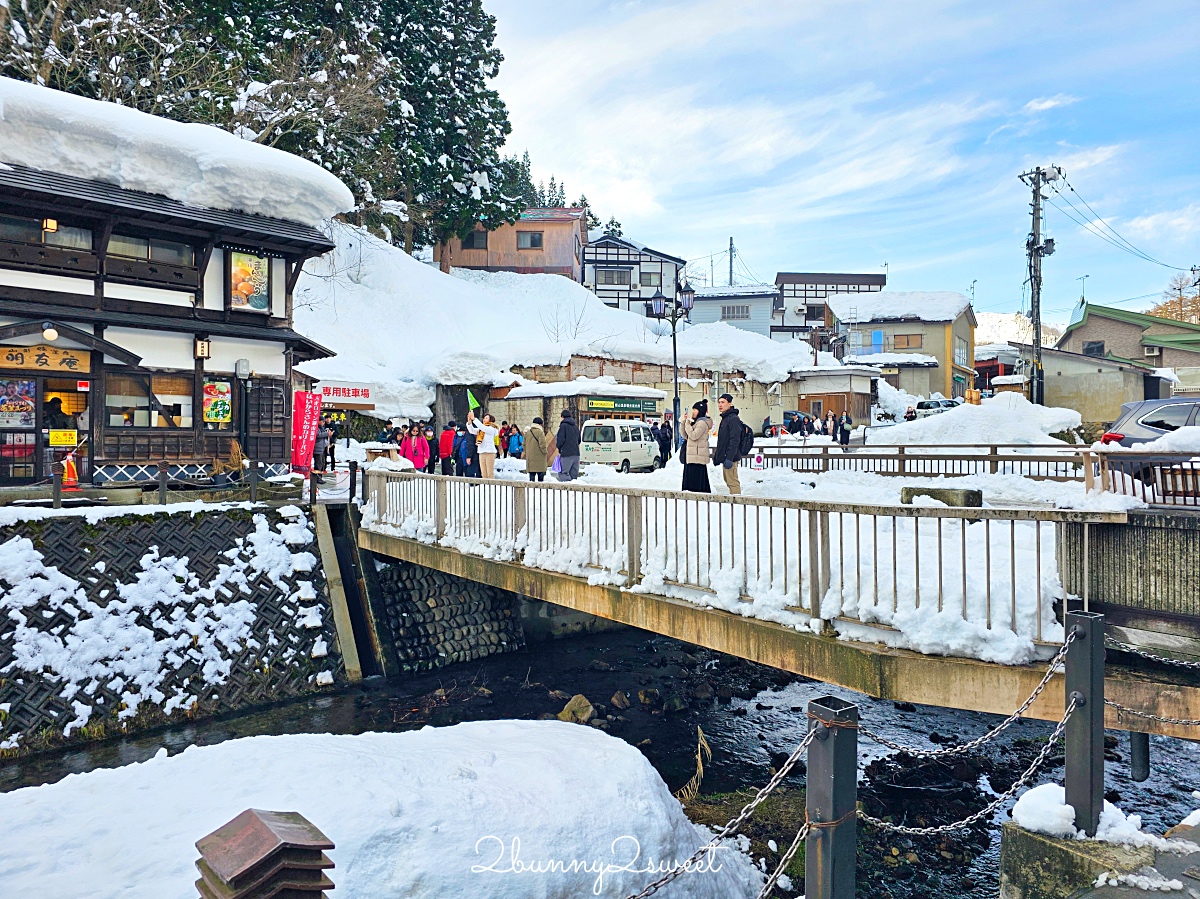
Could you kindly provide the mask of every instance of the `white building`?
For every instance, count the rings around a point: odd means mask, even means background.
[[[664,296],[671,300],[675,297],[681,271],[686,264],[685,260],[650,248],[636,241],[593,232],[583,250],[584,269],[583,284],[611,307],[646,315],[651,314],[649,303],[657,291],[661,290]]]
[[[765,336],[771,336],[771,326],[773,311],[778,298],[778,289],[773,285],[751,285],[695,288],[695,304],[689,319],[694,323],[721,322]]]

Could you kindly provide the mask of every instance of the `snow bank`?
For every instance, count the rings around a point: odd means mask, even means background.
[[[1033,405],[1020,393],[1005,392],[983,400],[981,405],[962,404],[945,412],[910,422],[902,422],[889,428],[872,431],[869,442],[874,445],[1021,444],[1051,444],[1060,443],[1047,435],[1080,426],[1081,414],[1071,409]],[[880,399],[882,403],[886,391],[880,381]]]
[[[560,275],[528,275],[457,270],[451,278],[356,227],[334,222],[332,233],[337,249],[306,264],[295,293],[296,329],[339,353],[338,357],[303,364],[304,372],[322,379],[377,383],[376,405],[379,416],[428,417],[435,384],[486,384],[507,387],[524,382],[510,371],[511,366],[562,365],[574,354],[671,365],[670,328],[657,320],[610,308],[584,287]],[[814,365],[811,347],[799,341],[780,342],[721,323],[688,326],[678,334],[680,366],[737,371],[770,384]]]
[[[952,321],[970,305],[970,299],[963,294],[953,291],[881,291],[879,292],[829,295],[826,300],[837,317],[843,322],[855,320],[860,323],[898,319],[915,319],[934,322]]]
[[[301,812],[334,842],[332,879],[340,899],[479,897],[483,899],[570,899],[593,895],[620,897],[636,892],[658,875],[611,870],[608,865],[639,871],[649,865],[683,860],[708,840],[707,832],[691,823],[640,751],[595,729],[556,721],[497,721],[395,734],[262,736],[189,749],[170,758],[164,750],[148,762],[71,776],[57,783],[0,794],[0,817],[7,833],[0,845],[0,878],[10,895],[98,899],[190,899],[195,896],[195,842],[247,808]],[[753,896],[764,880],[743,855],[728,849],[716,852],[709,871],[686,873],[658,895],[707,899]],[[533,873],[520,866],[556,862],[577,867],[560,873]]]
[[[212,126],[176,122],[114,104],[80,97],[7,78],[0,78],[0,161],[113,184],[123,188],[166,196],[191,206],[241,211],[318,226],[334,215],[354,207],[352,192],[330,172],[298,156],[247,141]]]
[[[912,395],[901,389],[894,387],[885,380],[881,379],[877,382],[878,402],[874,409],[878,409],[883,413],[891,416],[894,421],[902,423],[905,414],[909,408],[915,408],[918,402],[923,401],[926,397]],[[870,442],[879,444],[880,440],[876,437],[877,431],[872,431]]]
[[[1076,830],[1074,825],[1075,809],[1066,803],[1064,786],[1048,783],[1031,789],[1021,796],[1012,809],[1012,816],[1015,822],[1024,829],[1060,838],[1088,839],[1084,833]],[[1127,815],[1111,803],[1105,801],[1095,837],[1096,841],[1132,846],[1148,846],[1161,851],[1188,852],[1200,852],[1200,846],[1185,840],[1170,840],[1143,832],[1140,815]]]

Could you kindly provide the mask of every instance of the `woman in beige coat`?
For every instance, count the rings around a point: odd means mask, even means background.
[[[544,431],[542,418],[534,418],[532,424],[526,434],[525,449],[526,470],[530,481],[544,482],[550,455],[548,439]]]
[[[685,462],[682,486],[683,491],[711,493],[708,472],[708,468],[711,456],[709,442],[712,421],[707,414],[707,400],[701,400],[693,405],[690,415],[684,417],[680,424],[682,433],[686,440]]]

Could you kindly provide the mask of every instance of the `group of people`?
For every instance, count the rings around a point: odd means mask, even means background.
[[[828,435],[844,447],[848,446],[854,422],[847,410],[839,416],[829,409],[824,417],[811,417],[797,413],[791,414],[785,426],[788,433],[794,436]]]
[[[720,467],[725,485],[731,495],[740,495],[741,491],[738,464],[743,457],[752,451],[753,435],[740,419],[739,411],[733,404],[733,397],[727,393],[720,396],[717,402],[720,421],[717,425],[717,442],[715,448],[711,448],[709,439],[714,423],[708,413],[708,400],[701,400],[694,404],[689,415],[684,417],[680,423],[683,440],[680,450],[680,458],[684,465],[682,491],[712,493],[708,470],[710,463]]]
[[[319,483],[329,469],[336,469],[335,445],[339,430],[338,422],[328,415],[323,415],[318,424],[313,451],[312,473]]]

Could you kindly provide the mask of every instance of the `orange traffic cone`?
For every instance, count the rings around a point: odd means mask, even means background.
[[[79,490],[78,476],[74,452],[69,452],[63,461],[64,468],[62,482],[62,488],[65,490]]]

